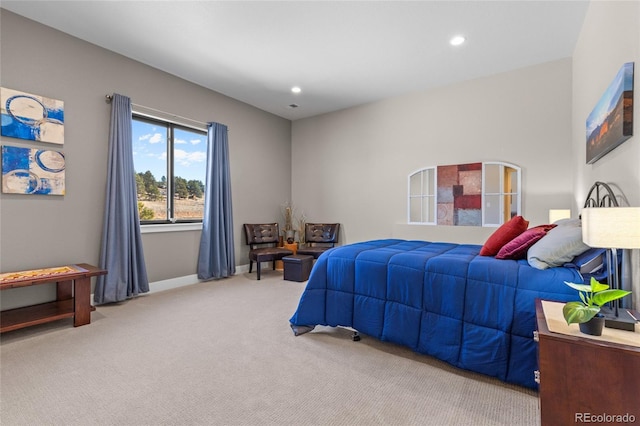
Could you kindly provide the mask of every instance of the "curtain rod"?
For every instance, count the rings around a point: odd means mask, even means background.
[[[185,120],[207,127],[208,123],[203,122],[189,118],[170,113],[160,110],[133,103],[130,105],[140,108],[166,115],[178,119]],[[108,94],[104,97],[106,97],[107,102],[111,102],[113,96]]]

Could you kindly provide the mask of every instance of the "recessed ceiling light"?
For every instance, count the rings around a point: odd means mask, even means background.
[[[301,92],[301,88],[297,86],[295,86],[291,88],[291,91],[296,94],[300,93]]]
[[[458,46],[462,44],[466,41],[466,38],[463,36],[459,36],[461,35],[453,37],[450,41],[450,44],[454,46]]]

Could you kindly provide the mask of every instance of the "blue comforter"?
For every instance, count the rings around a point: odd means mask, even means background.
[[[563,282],[583,282],[581,275],[574,269],[561,267],[541,270],[530,267],[526,261],[498,260],[492,257],[479,256],[480,246],[390,239],[357,243],[334,248],[321,255],[314,266],[298,307],[290,322],[295,334],[311,331],[317,325],[350,327],[361,333],[383,340],[407,346],[417,352],[434,356],[457,367],[496,377],[504,381],[536,389],[533,372],[537,369],[536,344],[533,339],[535,324],[535,298],[568,302],[576,299],[576,293]]]

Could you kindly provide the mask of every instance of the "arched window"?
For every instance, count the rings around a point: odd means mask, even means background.
[[[482,174],[479,173],[480,162],[470,166],[478,172],[465,174],[467,181],[453,184],[457,188],[452,188],[450,183],[451,177],[441,183],[444,187],[438,188],[438,170],[451,170],[451,167],[427,167],[411,173],[408,177],[408,223],[433,225],[442,224],[452,224],[449,216],[449,222],[443,221],[444,213],[439,220],[438,213],[438,203],[450,203],[451,194],[463,191],[462,186],[470,185],[475,189],[473,193],[478,194],[478,190],[481,186],[481,220],[479,215],[473,218],[480,206],[479,198],[472,203],[462,197],[460,202],[468,208],[470,204],[475,204],[475,213],[469,215],[470,210],[458,210],[457,201],[449,205],[449,211],[454,210],[454,214],[462,220],[453,224],[463,224],[462,215],[466,212],[466,225],[487,226],[498,226],[504,223],[516,215],[521,215],[521,169],[514,165],[501,162],[484,162],[482,166]],[[471,170],[467,165],[457,166],[462,170]],[[471,198],[480,196],[471,194]],[[482,179],[481,185],[477,180]],[[441,199],[437,200],[440,192]]]
[[[416,171],[409,176],[408,182],[409,186],[408,215],[408,223],[436,224],[436,167],[430,167]]]
[[[485,162],[483,165],[483,183],[482,188],[483,207],[482,211],[483,215],[483,226],[498,226],[506,222],[517,215],[521,215],[521,169],[515,165],[499,162]]]

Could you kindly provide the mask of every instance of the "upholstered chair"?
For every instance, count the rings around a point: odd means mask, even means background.
[[[293,255],[293,251],[281,247],[277,247],[279,240],[279,227],[278,223],[272,223],[268,224],[244,224],[244,228],[246,240],[246,244],[250,246],[249,256],[250,264],[249,271],[251,274],[253,262],[257,262],[257,279],[260,280],[261,276],[261,262],[273,261],[273,269],[275,270],[275,264],[276,260],[280,260],[284,257]]]
[[[305,245],[297,250],[297,255],[312,255],[316,259],[327,250],[335,246],[338,241],[340,225],[339,223],[305,223]]]

